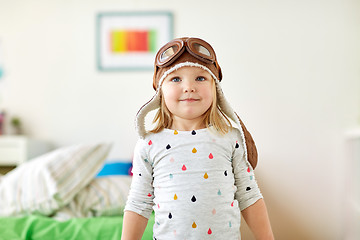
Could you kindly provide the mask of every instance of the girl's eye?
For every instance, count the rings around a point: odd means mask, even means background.
[[[200,76],[196,78],[196,81],[204,81],[207,79],[204,77]]]
[[[178,77],[175,77],[170,80],[173,82],[179,82],[182,80]]]

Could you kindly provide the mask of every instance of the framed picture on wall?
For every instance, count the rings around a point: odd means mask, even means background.
[[[104,13],[98,13],[97,18],[97,67],[101,71],[153,70],[153,66],[156,53],[159,48],[173,38],[173,14],[170,12],[108,12]]]

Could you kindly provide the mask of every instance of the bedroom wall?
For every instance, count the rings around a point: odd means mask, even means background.
[[[138,110],[154,94],[151,86],[152,72],[99,72],[96,67],[95,42],[95,21],[97,13],[103,11],[148,10],[171,10],[174,14],[175,36],[198,36],[209,41],[216,50],[224,74],[223,89],[228,99],[247,125],[256,140],[259,151],[260,162],[257,172],[265,196],[274,203],[274,208],[269,209],[271,219],[282,212],[284,217],[274,228],[278,234],[287,231],[289,222],[307,234],[307,239],[343,239],[346,234],[345,208],[347,203],[345,185],[346,159],[344,131],[360,125],[360,44],[359,18],[360,4],[357,0],[307,1],[259,1],[213,1],[209,7],[209,0],[179,2],[159,0],[149,1],[143,0],[121,1],[106,0],[98,1],[44,1],[0,0],[0,45],[5,75],[0,80],[0,107],[6,110],[9,116],[18,115],[23,119],[28,136],[49,141],[56,147],[91,141],[113,141],[114,147],[109,159],[130,159],[137,138],[134,128],[134,117]]]

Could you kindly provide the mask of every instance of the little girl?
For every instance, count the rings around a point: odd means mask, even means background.
[[[156,93],[152,99],[141,108],[137,115],[137,128],[140,138],[135,148],[133,167],[133,178],[131,188],[125,209],[122,240],[140,240],[153,209],[155,213],[155,223],[153,229],[153,238],[159,240],[182,239],[214,239],[225,240],[240,239],[240,227],[241,213],[257,239],[273,239],[272,233],[264,201],[255,180],[253,170],[257,163],[257,154],[255,145],[250,134],[225,99],[219,83],[222,79],[222,73],[213,49],[206,41],[196,38],[179,38],[171,41],[161,48],[156,55],[153,85]],[[159,108],[154,120],[155,128],[148,133],[145,129],[145,117],[147,113]],[[233,127],[229,119],[237,124],[237,128]]]

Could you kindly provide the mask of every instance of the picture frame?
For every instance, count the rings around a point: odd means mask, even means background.
[[[146,70],[153,70],[155,56],[158,49],[173,38],[173,13],[166,11],[149,11],[147,12],[105,12],[97,14],[97,29],[96,33],[97,39],[97,62],[98,70],[103,71],[123,71]]]

